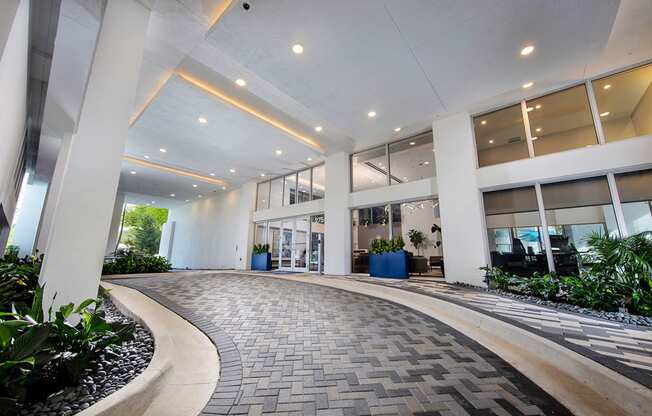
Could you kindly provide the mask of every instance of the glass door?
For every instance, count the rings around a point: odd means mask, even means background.
[[[281,234],[281,221],[271,221],[269,224],[268,233],[269,241],[272,257],[272,269],[277,269],[281,266],[280,260],[280,256],[281,252],[280,248]]]
[[[283,220],[282,222],[280,236],[280,254],[279,269],[292,271],[293,243],[294,222],[291,218],[290,220]]]
[[[293,266],[293,271],[307,271],[308,237],[310,229],[309,217],[300,217],[295,219],[294,245],[293,252],[294,261]]]

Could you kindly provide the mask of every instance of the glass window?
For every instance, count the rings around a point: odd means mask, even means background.
[[[269,198],[270,200],[269,207],[272,208],[281,207],[283,199],[283,177],[271,180],[271,189]]]
[[[599,113],[606,141],[615,141],[645,135],[652,134],[652,64],[593,81],[593,87]]]
[[[325,218],[323,214],[311,216],[311,233],[310,266],[310,271],[324,272],[324,256]]]
[[[594,126],[585,85],[580,85],[575,87],[532,100],[527,101],[526,105],[535,155],[541,155],[598,144]]]
[[[628,233],[631,235],[647,231],[652,231],[652,170],[634,172],[615,175],[616,182]]]
[[[489,192],[483,194],[487,230],[492,266],[499,267],[505,271],[524,276],[530,275],[535,272],[547,272],[548,270],[537,200],[534,186],[514,189]]]
[[[372,208],[357,209],[352,211],[352,273],[368,273],[368,258],[371,241],[378,238],[383,238],[388,239],[390,234],[389,229],[389,206],[377,206]]]
[[[280,244],[281,228],[281,221],[270,221],[268,229],[268,244],[270,244],[270,250],[272,254],[272,269],[278,269],[279,267]]]
[[[352,191],[357,191],[375,188],[387,185],[387,162],[386,147],[383,146],[358,153],[353,154],[351,158],[352,187]]]
[[[403,183],[416,180],[433,177],[435,173],[432,132],[428,132],[418,136],[390,144],[389,149],[391,180],[391,184]]]
[[[267,182],[258,183],[257,188],[257,199],[256,206],[257,210],[260,210],[269,208],[269,203],[270,181],[265,181]]]
[[[438,200],[422,200],[391,205],[392,218],[392,238],[401,236],[406,243],[405,250],[413,254],[412,266],[414,273],[420,273],[421,275],[442,276],[442,248]],[[425,243],[416,248],[410,241],[409,234],[411,230],[420,231],[425,237]],[[415,256],[419,256],[424,259],[416,259]]]
[[[255,226],[254,244],[266,244],[267,242],[267,224],[266,222],[262,222],[260,223],[256,223]]]
[[[323,199],[325,195],[325,164],[314,167],[312,170],[312,199],[315,200],[319,199]]]
[[[283,206],[291,205],[296,203],[296,173],[285,176],[284,181],[284,187]]]
[[[593,178],[542,185],[542,190],[551,248],[555,264],[556,271],[560,274],[577,274],[579,270],[579,254],[588,250],[586,238],[595,232],[604,234],[619,235],[613,207],[606,177]]]
[[[482,115],[474,117],[473,121],[474,127],[479,166],[481,167],[530,157],[529,156],[525,128],[522,114],[521,105],[519,104],[513,106]]]
[[[303,171],[298,172],[297,195],[295,203],[299,203],[306,202],[310,200],[311,179],[311,171],[312,170],[308,169]]]

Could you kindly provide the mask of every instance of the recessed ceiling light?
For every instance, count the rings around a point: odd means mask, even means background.
[[[265,177],[267,175],[265,173],[261,173],[260,175],[261,177]]]
[[[608,111],[606,112],[604,112],[600,114],[600,117],[605,117],[609,115],[611,113]]]
[[[486,125],[487,123],[487,121],[486,120],[482,120],[481,123],[481,125]]]
[[[200,193],[198,196],[198,198],[202,198],[203,197]]]
[[[281,150],[275,150],[275,154],[278,155],[282,155],[283,153],[283,151]]]
[[[130,174],[134,175],[138,172],[132,170],[131,172],[130,170]]]
[[[368,113],[368,117],[370,118],[374,118],[376,116],[376,112],[374,111],[369,111]]]
[[[320,132],[323,130],[322,126],[316,126],[315,129],[315,131]]]
[[[490,141],[489,139],[489,144],[493,144],[494,142],[494,141],[492,138]]]
[[[534,136],[536,137],[532,137],[531,140],[533,141],[538,139],[538,137]]]
[[[607,90],[611,88],[611,85],[609,84],[607,84],[602,87],[604,88],[602,89]]]
[[[150,159],[150,156],[146,155],[144,155],[145,160],[146,159]]]
[[[236,170],[232,168],[230,168],[229,171],[231,173],[236,173]]]
[[[401,127],[398,127],[394,128],[394,131],[397,132],[401,131]]]
[[[171,196],[169,197],[175,197],[175,194],[173,193],[169,195]]]
[[[533,86],[534,85],[533,82],[528,82],[524,84],[523,83],[522,88],[527,89]]]
[[[416,143],[413,141],[409,143],[410,146],[414,146]]]
[[[162,153],[166,153],[167,151],[168,150],[164,148],[160,148],[159,151]]]
[[[520,53],[522,56],[526,56],[530,54],[535,50],[534,46],[530,45],[528,45],[522,49]]]
[[[226,186],[222,186],[222,190],[226,190],[227,189]]]
[[[210,173],[209,175],[214,177],[215,175],[215,173]]]
[[[187,200],[186,198],[185,202],[189,202],[188,198]]]
[[[203,117],[199,117],[198,120],[198,122],[202,124],[206,124],[207,123],[207,119]]]
[[[246,86],[246,81],[242,79],[238,78],[235,82],[238,86],[242,87]]]
[[[294,44],[292,47],[292,51],[296,54],[302,54],[304,49],[302,45],[300,44]]]
[[[429,161],[425,161],[424,164],[424,165],[428,165],[431,163]]]
[[[534,108],[532,107],[527,107],[527,112],[530,112],[534,110]]]
[[[196,184],[192,184],[193,189],[194,188],[197,188],[199,186]]]
[[[541,129],[543,128],[539,127],[535,129],[536,132],[540,132],[543,130]]]
[[[535,109],[541,109],[542,105],[541,104],[537,104],[535,107]]]

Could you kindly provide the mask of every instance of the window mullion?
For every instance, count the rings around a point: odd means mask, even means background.
[[[585,83],[587,93],[591,112],[595,130],[598,140],[598,144],[605,144],[606,142],[603,128],[602,124],[600,120],[599,111],[592,84],[591,80],[587,80]]]
[[[629,232],[627,227],[622,206],[618,192],[615,177],[613,173],[607,173],[607,180],[610,192],[616,220],[622,238],[629,236]]]
[[[534,158],[535,156],[530,126],[529,117],[527,110],[527,104],[525,100],[521,101],[521,106],[522,116],[524,124],[526,136],[526,140],[528,148],[529,157]]]
[[[548,264],[549,271],[554,273],[555,269],[554,258],[553,256],[548,229],[547,221],[544,204],[541,187],[539,183],[535,184],[535,189],[539,213],[543,237],[545,251]]]

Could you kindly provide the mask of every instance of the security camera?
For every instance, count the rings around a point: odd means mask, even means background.
[[[242,3],[242,7],[245,11],[249,11],[251,9],[253,1],[243,1]]]

